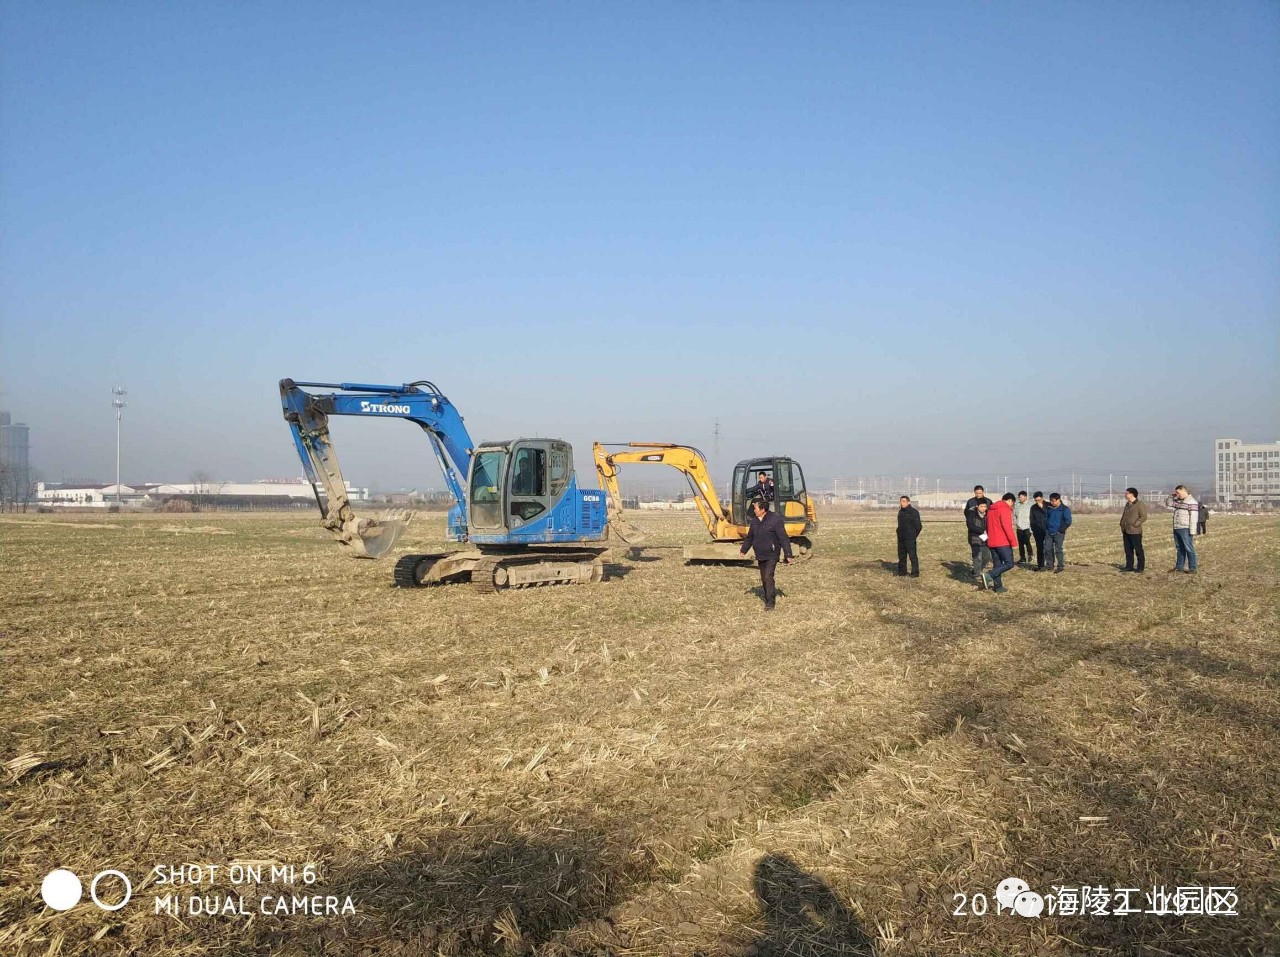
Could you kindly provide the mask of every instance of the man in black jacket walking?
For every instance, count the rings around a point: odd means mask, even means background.
[[[919,577],[919,568],[917,552],[917,540],[922,530],[921,518],[917,509],[911,505],[909,496],[904,495],[900,497],[900,507],[897,524],[898,564],[898,576],[907,576],[907,563],[909,558],[911,566],[911,577]]]
[[[764,593],[765,610],[771,611],[775,608],[776,596],[775,574],[780,552],[784,557],[784,563],[790,564],[792,560],[791,544],[782,517],[769,511],[767,503],[757,498],[752,504],[753,515],[747,535],[740,549],[740,553],[745,556],[750,548],[754,548]]]

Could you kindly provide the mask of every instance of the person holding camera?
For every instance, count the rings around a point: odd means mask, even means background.
[[[1177,573],[1196,574],[1198,565],[1193,539],[1197,532],[1199,504],[1184,485],[1179,484],[1174,491],[1165,501],[1165,506],[1173,510],[1173,531],[1176,553],[1175,567],[1168,573]]]

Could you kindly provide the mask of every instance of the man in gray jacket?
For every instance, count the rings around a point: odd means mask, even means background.
[[[1199,504],[1186,487],[1179,484],[1165,502],[1165,506],[1173,510],[1173,530],[1176,552],[1175,568],[1171,569],[1169,573],[1180,573],[1195,574],[1197,570],[1197,559],[1193,538],[1196,534]],[[1187,566],[1184,571],[1184,561]]]
[[[1034,557],[1032,543],[1031,520],[1031,506],[1026,489],[1018,493],[1016,502],[1012,507],[1012,511],[1018,545],[1018,564],[1030,565]]]

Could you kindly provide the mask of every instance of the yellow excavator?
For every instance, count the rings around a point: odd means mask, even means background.
[[[734,467],[730,502],[722,504],[709,476],[705,455],[695,447],[657,442],[608,445],[597,442],[592,446],[600,487],[606,490],[609,529],[627,544],[638,546],[644,537],[624,517],[618,479],[619,465],[633,463],[664,464],[675,468],[687,477],[698,510],[710,534],[711,542],[684,547],[686,561],[750,561],[740,554],[741,543],[749,530],[749,507],[761,475],[771,486],[771,508],[782,516],[797,558],[808,557],[812,549],[811,535],[817,530],[817,517],[813,501],[806,489],[800,463],[781,455],[743,460]]]

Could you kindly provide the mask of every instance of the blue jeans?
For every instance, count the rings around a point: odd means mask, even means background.
[[[996,588],[1002,587],[1001,576],[1006,572],[1016,567],[1013,557],[1013,550],[1011,546],[995,546],[991,548],[994,566],[989,573]]]
[[[1045,568],[1051,568],[1056,564],[1057,569],[1063,569],[1065,564],[1064,557],[1064,549],[1065,531],[1050,534],[1046,534],[1045,547]]]
[[[1174,528],[1173,532],[1176,551],[1176,561],[1175,566],[1178,571],[1183,570],[1184,560],[1188,565],[1189,571],[1197,571],[1197,557],[1193,542],[1193,537],[1189,528]]]

